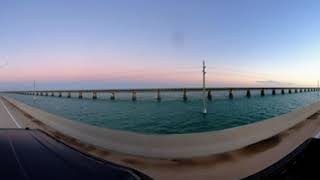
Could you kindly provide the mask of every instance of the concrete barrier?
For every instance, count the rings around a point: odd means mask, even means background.
[[[319,111],[320,107],[320,103],[316,103],[289,113],[277,117],[251,124],[219,131],[201,133],[183,134],[157,135],[148,135],[131,132],[114,130],[105,128],[101,128],[85,124],[48,113],[32,107],[8,97],[3,97],[7,100],[26,113],[39,120],[51,127],[65,134],[78,139],[83,142],[90,144],[109,150],[128,154],[154,158],[171,159],[179,159],[206,156],[227,152],[239,149],[272,137],[294,126],[303,121],[313,114]]]

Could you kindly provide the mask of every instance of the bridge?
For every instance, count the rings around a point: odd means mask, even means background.
[[[234,96],[234,91],[244,91],[247,98],[251,97],[252,91],[260,91],[260,96],[265,96],[266,91],[271,91],[272,96],[278,94],[276,93],[282,94],[286,94],[286,93],[290,94],[295,93],[310,92],[319,91],[320,89],[319,87],[315,88],[316,87],[234,87],[212,88],[209,87],[204,90],[203,88],[155,88],[133,89],[94,89],[72,90],[43,90],[21,91],[6,91],[6,93],[11,93],[28,95],[43,96],[54,96],[72,98],[71,93],[77,93],[79,99],[83,98],[83,93],[88,93],[92,94],[92,99],[98,99],[97,93],[106,93],[110,94],[110,99],[115,101],[116,97],[116,93],[132,93],[132,101],[137,101],[137,93],[144,93],[148,92],[150,93],[154,92],[155,94],[156,100],[161,101],[161,93],[170,92],[181,92],[183,101],[184,100],[185,102],[188,98],[187,93],[190,92],[205,92],[206,96],[208,100],[212,100],[212,94],[216,91],[225,91],[229,93],[227,94],[231,100]]]

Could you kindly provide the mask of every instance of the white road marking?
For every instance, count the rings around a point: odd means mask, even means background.
[[[15,124],[18,128],[22,128],[21,127],[14,117],[12,115],[6,106],[3,102],[4,101],[0,100],[2,105],[3,105],[5,109]]]

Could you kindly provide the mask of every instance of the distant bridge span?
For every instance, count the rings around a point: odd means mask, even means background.
[[[132,93],[132,99],[134,102],[137,98],[136,94],[143,92],[156,92],[156,100],[161,100],[161,92],[182,92],[183,96],[183,100],[187,100],[187,92],[201,92],[204,90],[201,88],[142,88],[138,89],[93,89],[71,90],[46,90],[24,91],[5,91],[5,93],[10,93],[30,95],[45,96],[55,96],[62,97],[65,92],[68,98],[71,98],[71,93],[78,93],[78,98],[83,98],[83,93],[92,93],[92,98],[97,100],[97,93],[110,93],[111,95],[110,99],[114,101],[116,97],[115,94],[118,93]],[[227,91],[230,99],[234,98],[234,91],[246,91],[245,95],[248,97],[251,97],[251,91],[260,91],[260,96],[265,96],[265,91],[270,90],[272,91],[272,95],[276,95],[279,90],[281,94],[290,93],[288,94],[295,93],[308,92],[319,91],[320,88],[310,87],[232,87],[212,88],[208,87],[206,90],[208,99],[211,100],[213,91]]]

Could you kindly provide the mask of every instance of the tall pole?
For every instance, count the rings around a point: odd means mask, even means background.
[[[205,79],[206,69],[205,62],[203,59],[203,72],[202,70],[203,74],[203,114],[207,114],[207,109],[206,105],[207,107],[206,102],[206,92]]]
[[[36,87],[36,83],[34,79],[33,88],[33,93],[34,91],[33,96],[34,101],[36,99],[35,95],[36,91],[35,93]]]
[[[318,97],[319,95],[319,79],[318,81],[318,89],[317,87]]]

